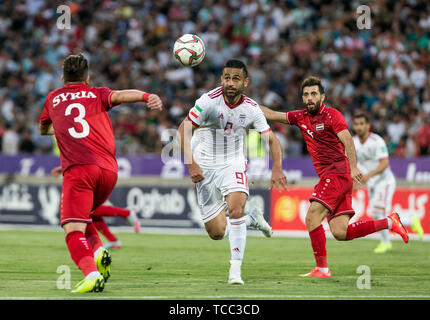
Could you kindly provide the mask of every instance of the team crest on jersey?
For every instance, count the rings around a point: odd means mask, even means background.
[[[241,114],[239,116],[239,123],[242,125],[244,125],[246,116],[247,115]]]
[[[316,127],[316,131],[320,131],[324,130],[324,123],[319,123],[321,124],[317,124]]]

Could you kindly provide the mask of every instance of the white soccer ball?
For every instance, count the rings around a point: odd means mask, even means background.
[[[184,66],[191,67],[195,66],[201,63],[205,56],[205,47],[204,43],[202,39],[196,35],[192,34],[184,34],[178,39],[176,41],[173,48],[173,53],[176,60]]]

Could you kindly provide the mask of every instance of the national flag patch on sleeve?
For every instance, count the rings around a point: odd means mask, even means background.
[[[202,111],[202,109],[197,105],[195,105],[190,111],[190,115],[196,119],[197,119]]]

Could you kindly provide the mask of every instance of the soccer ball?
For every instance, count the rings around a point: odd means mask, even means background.
[[[195,66],[201,63],[205,56],[205,47],[204,43],[201,38],[196,35],[190,34],[184,34],[178,39],[176,41],[173,48],[173,53],[176,60],[184,66],[191,67]]]

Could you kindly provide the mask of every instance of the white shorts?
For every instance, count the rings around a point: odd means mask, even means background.
[[[369,212],[371,215],[380,211],[374,208],[376,207],[385,209],[385,214],[391,210],[392,203],[392,199],[396,188],[396,183],[395,179],[384,179],[377,182],[368,187],[369,199]]]
[[[208,169],[202,169],[205,179],[195,185],[196,188],[197,202],[200,208],[201,215],[204,223],[206,223],[214,218],[223,210],[227,210],[227,204],[224,197],[233,192],[244,192],[249,196],[248,180],[246,170],[246,162],[243,163],[235,163],[224,168]]]

